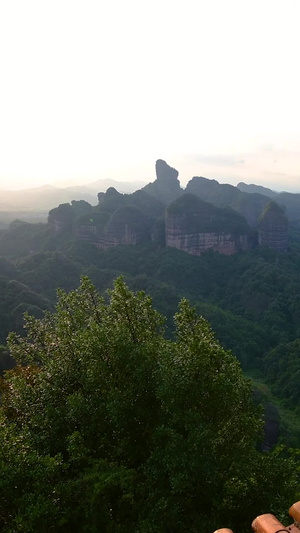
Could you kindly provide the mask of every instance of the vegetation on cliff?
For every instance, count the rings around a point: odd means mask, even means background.
[[[178,199],[173,202],[168,206],[166,211],[167,215],[174,215],[182,220],[182,230],[191,233],[211,232],[216,233],[228,233],[234,235],[249,234],[251,231],[244,217],[236,212],[229,208],[218,208],[202,200],[194,194],[185,193]]]
[[[258,241],[260,245],[267,245],[280,251],[286,252],[288,247],[288,221],[282,209],[272,200],[263,210],[258,220]]]

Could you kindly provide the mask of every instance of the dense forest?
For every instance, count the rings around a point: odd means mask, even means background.
[[[283,197],[271,191],[222,186],[213,180],[192,179],[185,192],[180,188],[177,171],[159,162],[155,182],[132,194],[121,194],[112,188],[98,195],[97,206],[78,200],[52,208],[47,223],[32,224],[17,219],[0,232],[0,329],[2,386],[2,462],[8,479],[0,484],[3,511],[0,516],[3,531],[49,531],[52,519],[55,531],[100,531],[212,531],[223,524],[246,532],[254,515],[263,512],[284,512],[297,496],[297,449],[300,445],[300,376],[300,244],[298,195]],[[264,435],[257,405],[263,403]],[[42,476],[55,488],[50,496]],[[76,499],[79,511],[72,515],[71,502]],[[18,450],[15,460],[11,453],[12,445]],[[251,383],[242,377],[239,364]],[[244,419],[237,407],[242,404]],[[23,324],[27,312],[27,332]],[[280,483],[281,495],[274,488]],[[89,517],[87,501],[92,503]],[[15,497],[12,487],[19,486]],[[244,445],[238,435],[244,435]]]

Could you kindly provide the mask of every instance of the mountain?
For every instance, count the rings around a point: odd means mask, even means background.
[[[277,197],[279,193],[268,188],[259,185],[251,184],[246,184],[243,182],[237,183],[237,187],[240,191],[250,193],[256,193],[264,195],[270,198],[275,198]]]
[[[12,212],[16,214],[15,219],[19,216],[21,212],[32,212],[32,216],[41,213],[46,212],[60,204],[69,203],[73,200],[84,200],[92,205],[96,205],[98,192],[106,191],[109,187],[113,187],[124,193],[131,193],[144,186],[145,182],[139,181],[131,182],[120,182],[109,179],[104,180],[99,180],[83,186],[70,186],[63,188],[50,185],[44,185],[39,187],[14,191],[6,190],[0,191],[0,221],[8,218],[1,214],[1,211],[5,213]]]
[[[151,241],[152,230],[157,233],[156,226],[157,219],[163,218],[165,206],[154,197],[148,194],[143,190],[139,190],[131,194],[122,194],[112,187],[105,192],[98,193],[98,206],[93,207],[85,201],[72,201],[72,205],[65,203],[49,211],[49,224],[56,234],[69,234],[92,243],[99,249],[106,249],[123,244],[136,244],[147,241]]]
[[[84,200],[61,204],[49,212],[49,223],[56,234],[69,234],[77,238],[86,240],[103,250],[123,244],[128,245],[136,245],[143,242],[155,242],[168,247],[173,247],[194,255],[200,255],[210,249],[227,255],[250,249],[258,243],[282,252],[286,252],[288,245],[288,228],[287,219],[277,204],[268,210],[269,198],[260,195],[243,193],[232,187],[233,193],[243,200],[249,200],[247,206],[242,209],[242,214],[231,207],[218,207],[201,199],[198,195],[189,193],[180,189],[176,171],[163,162],[157,162],[157,167],[161,167],[165,173],[158,170],[158,186],[155,182],[152,189],[147,187],[132,194],[122,194],[112,187],[103,192],[98,193],[98,206],[93,207]],[[164,198],[179,195],[173,202],[163,204],[156,196],[162,196],[162,190],[165,194]],[[161,193],[156,195],[147,192],[147,190]],[[259,216],[263,211],[264,215],[261,222]],[[209,183],[206,179],[203,183],[206,187]],[[212,187],[219,186],[216,181]],[[259,202],[262,197],[263,203]],[[259,233],[258,226],[260,220]]]
[[[258,193],[267,197],[275,201],[284,211],[287,217],[291,221],[300,221],[300,194],[297,193],[279,192],[274,191],[268,188],[256,185],[247,185],[241,182],[236,186],[240,191],[248,193]]]
[[[0,191],[0,211],[25,211],[33,210],[37,212],[47,211],[61,203],[70,202],[73,200],[84,200],[96,204],[97,202],[97,197],[90,192],[83,189],[74,189],[70,188],[66,189],[62,189],[49,185],[45,185],[40,187],[30,189],[26,189],[18,191]]]
[[[124,193],[131,193],[145,186],[148,182],[140,180],[128,181],[121,181],[109,178],[104,178],[83,184],[79,183],[75,183],[70,180],[57,182],[55,185],[58,188],[63,189],[82,190],[86,190],[93,193],[104,192],[110,187],[116,188],[119,192]]]
[[[185,191],[196,195],[203,200],[212,204],[217,207],[229,207],[244,216],[251,227],[257,227],[258,218],[263,208],[267,205],[270,200],[266,196],[255,193],[255,194],[244,193],[236,187],[228,184],[220,184],[217,180],[212,180],[202,177],[193,177],[188,183]]]
[[[146,183],[145,181],[131,181],[133,182],[125,181],[117,181],[113,179],[100,179],[86,185],[87,189],[97,192],[105,192],[109,187],[113,187],[121,193],[132,193],[144,187]]]

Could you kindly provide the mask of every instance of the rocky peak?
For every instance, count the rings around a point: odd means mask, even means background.
[[[167,182],[171,182],[178,181],[178,175],[179,175],[178,171],[167,164],[164,160],[158,159],[155,164],[157,180]]]
[[[119,197],[122,195],[114,188],[116,187],[109,187],[106,191],[106,197],[109,198]]]
[[[178,179],[178,171],[170,166],[163,160],[157,160],[155,165],[156,171],[156,180],[152,183],[150,183],[142,189],[152,196],[156,197],[158,200],[166,205],[178,198],[183,192],[180,186],[180,183]]]

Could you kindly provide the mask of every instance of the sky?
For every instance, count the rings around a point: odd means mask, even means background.
[[[300,86],[299,63],[300,37],[300,0],[13,0],[0,0],[0,189],[19,189],[49,184],[86,183],[99,179],[112,178],[121,181],[136,180],[151,181],[155,180],[155,161],[162,158],[179,171],[179,179],[183,186],[194,176],[202,176],[235,185],[240,181],[259,184],[278,190],[300,192]]]

